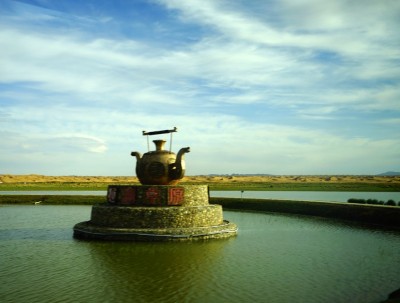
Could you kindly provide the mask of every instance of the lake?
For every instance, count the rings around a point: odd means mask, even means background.
[[[332,302],[373,303],[385,299],[389,293],[400,287],[400,232],[372,229],[359,224],[344,223],[339,221],[289,215],[224,211],[224,218],[238,224],[239,234],[235,238],[196,242],[156,243],[86,242],[72,238],[74,224],[90,219],[91,206],[64,206],[2,205],[0,209],[0,292],[2,302],[273,302]]]

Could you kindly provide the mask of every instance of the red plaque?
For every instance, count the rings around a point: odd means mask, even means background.
[[[161,197],[161,193],[159,189],[154,187],[149,187],[151,188],[148,188],[145,194],[146,196],[146,204],[156,205],[160,204]]]
[[[120,198],[120,202],[121,204],[130,205],[135,204],[135,195],[136,193],[134,188],[132,187],[126,187],[122,189]]]
[[[184,197],[184,188],[170,188],[169,190],[168,205],[180,205],[183,203]]]

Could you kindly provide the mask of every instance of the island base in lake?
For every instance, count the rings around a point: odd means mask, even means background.
[[[108,189],[106,203],[92,206],[91,220],[74,225],[74,237],[81,239],[114,240],[125,241],[174,241],[231,237],[237,234],[237,226],[233,223],[223,220],[222,205],[209,205],[209,193],[207,185],[187,185],[183,186],[151,185],[132,186],[122,185],[110,185]]]

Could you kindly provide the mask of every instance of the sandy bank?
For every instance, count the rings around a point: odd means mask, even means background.
[[[229,176],[225,175],[217,176],[206,176],[199,175],[201,176],[187,176],[183,178],[182,183],[205,183],[209,184],[216,183],[298,183],[381,183],[400,184],[400,176],[359,176],[355,175],[321,176],[311,176],[307,175],[295,176],[236,176]],[[0,182],[5,183],[47,183],[51,182],[56,183],[69,183],[67,182],[76,183],[138,183],[138,179],[133,176],[50,176],[34,174],[22,175],[2,174],[0,177]]]

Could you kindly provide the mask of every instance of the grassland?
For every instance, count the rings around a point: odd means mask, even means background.
[[[400,176],[187,176],[182,180],[180,184],[205,184],[209,185],[211,190],[234,190],[238,191],[243,190],[247,191],[251,190],[258,191],[353,191],[376,192],[382,191],[391,192],[396,192],[400,191]],[[53,190],[106,190],[107,186],[113,184],[130,184],[134,185],[139,183],[136,177],[118,176],[109,177],[103,176],[54,176],[32,175],[0,175],[0,191]]]

